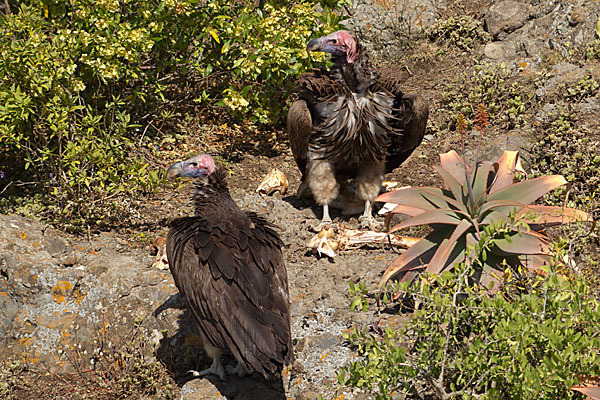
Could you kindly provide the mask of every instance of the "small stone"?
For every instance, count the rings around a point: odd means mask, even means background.
[[[305,371],[304,366],[299,360],[296,360],[293,364],[293,371],[298,374],[302,374]]]
[[[78,263],[78,258],[76,255],[72,254],[70,254],[60,259],[59,264],[65,267],[71,267]]]
[[[484,53],[485,57],[486,57],[493,60],[501,60],[505,58],[505,54],[504,47],[502,43],[495,42],[491,42],[486,45],[484,49]]]
[[[304,216],[311,219],[315,218],[315,216],[312,210],[313,209],[307,208],[303,210],[302,209],[301,214]]]
[[[530,7],[526,4],[513,1],[500,1],[490,7],[484,18],[485,28],[495,39],[502,39],[509,33],[523,26],[525,22],[530,16]]]

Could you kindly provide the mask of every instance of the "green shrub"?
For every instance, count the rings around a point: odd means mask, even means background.
[[[533,176],[557,173],[563,174],[568,182],[569,186],[550,193],[544,197],[544,201],[551,205],[575,207],[588,211],[597,221],[600,216],[600,192],[598,188],[600,184],[600,146],[594,138],[594,133],[580,127],[580,123],[576,119],[574,114],[564,110],[551,117],[549,121],[536,124],[535,131],[536,142],[532,148],[532,158],[530,162]],[[578,238],[571,242],[572,251],[576,258],[589,266],[597,266],[600,260],[596,249],[600,247],[600,242],[597,234],[590,235],[590,227],[570,227],[568,236]],[[598,276],[597,269],[594,275]],[[594,233],[598,230],[596,226]]]
[[[33,182],[42,211],[75,225],[102,223],[110,213],[117,215],[122,203],[115,201],[124,194],[155,190],[162,179],[156,171],[150,171],[145,156],[155,152],[151,137],[177,130],[181,117],[207,107],[230,113],[232,118],[272,124],[280,119],[293,79],[312,66],[305,50],[306,41],[322,33],[339,28],[341,17],[325,5],[323,12],[314,11],[318,1],[293,2],[263,1],[257,8],[254,1],[194,0],[140,1],[30,0],[21,2],[10,14],[0,15],[0,154],[1,192],[18,180]],[[5,211],[14,211],[22,193],[13,186],[0,206]],[[339,7],[338,2],[327,1],[329,7]]]
[[[380,335],[366,329],[346,334],[347,339],[356,348],[363,358],[341,369],[338,378],[340,384],[369,391],[377,399],[391,399],[394,393],[405,393],[408,398],[469,399],[555,399],[583,398],[569,389],[577,382],[577,373],[597,376],[600,372],[600,302],[585,281],[568,273],[563,265],[556,262],[542,274],[520,280],[507,271],[504,289],[490,297],[478,286],[472,283],[473,269],[460,264],[452,271],[422,277],[419,285],[397,284],[396,293],[405,294],[405,299],[421,304],[412,317],[398,330],[387,327]],[[561,249],[556,261],[564,255]]]

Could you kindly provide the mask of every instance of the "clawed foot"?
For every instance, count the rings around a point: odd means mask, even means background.
[[[195,377],[205,376],[210,374],[217,375],[221,380],[225,380],[226,378],[226,374],[224,369],[220,362],[213,362],[213,364],[208,368],[201,371],[189,370],[188,373],[193,375]]]
[[[226,369],[227,374],[231,375],[235,374],[239,376],[240,378],[251,372],[252,371],[250,371],[244,367],[244,365],[238,362],[235,368],[228,366]]]
[[[369,229],[374,230],[372,226],[372,218],[368,216],[361,215],[358,219],[358,229]]]
[[[316,232],[320,232],[324,227],[328,225],[328,226],[333,227],[332,220],[329,214],[329,206],[324,204],[323,209],[323,216],[321,222],[316,226],[311,228]]]
[[[317,232],[315,233],[321,232],[324,228],[329,227],[337,231],[338,227],[338,223],[332,223],[331,219],[328,221],[321,221],[318,225],[311,227],[312,231]]]
[[[358,229],[368,229],[374,231],[378,231],[378,227],[382,225],[373,219],[372,216],[368,215],[370,216],[361,215],[358,219]]]
[[[372,216],[371,201],[367,200],[366,199],[364,206],[364,212],[359,218],[359,224],[358,229],[369,229],[373,231],[377,231],[376,230]]]

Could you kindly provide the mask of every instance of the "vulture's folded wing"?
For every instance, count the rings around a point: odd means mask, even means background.
[[[306,173],[306,168],[308,147],[312,131],[312,117],[306,101],[307,100],[299,99],[293,103],[288,112],[287,117],[287,130],[291,148],[295,160],[301,172],[303,177]]]
[[[402,135],[393,136],[389,144],[385,170],[386,173],[391,172],[403,163],[414,151],[419,146],[423,139],[428,118],[429,110],[428,102],[421,95],[403,95],[401,111],[405,114],[398,119],[403,121]]]
[[[230,220],[208,221],[200,217],[180,218],[172,222],[167,241],[169,264],[177,286],[184,295],[191,311],[197,319],[201,329],[213,346],[221,348],[229,348],[237,360],[243,360],[246,366],[266,376],[272,375],[293,358],[289,317],[289,304],[286,272],[281,251],[281,242],[268,225],[261,218],[248,220],[241,226],[235,226]]]
[[[405,70],[399,66],[395,65],[387,65],[389,66],[382,67],[377,70],[379,76],[377,80],[378,84],[391,93],[397,96],[402,96],[402,86],[405,82],[407,78]]]

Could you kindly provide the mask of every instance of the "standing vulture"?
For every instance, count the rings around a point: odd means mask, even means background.
[[[364,212],[360,221],[371,223],[371,203],[379,193],[384,173],[391,172],[406,160],[422,141],[428,117],[428,103],[419,95],[405,96],[400,89],[400,67],[389,67],[379,70],[372,67],[366,49],[346,31],[339,31],[326,36],[311,40],[307,46],[307,51],[318,51],[330,53],[333,64],[331,70],[320,69],[303,75],[296,85],[296,98],[288,113],[287,128],[293,155],[302,174],[302,182],[299,193],[309,188],[317,203],[323,206],[323,217],[320,225],[330,221],[329,206],[339,193],[340,184],[345,179],[355,179],[356,194],[364,204]]]
[[[220,361],[222,350],[228,348],[238,362],[237,372],[241,375],[249,368],[268,378],[281,372],[283,365],[291,363],[293,356],[291,337],[287,274],[282,255],[282,242],[271,224],[255,213],[241,210],[231,198],[225,179],[226,174],[209,155],[203,154],[175,164],[167,170],[167,178],[182,176],[197,178],[191,198],[195,209],[195,216],[176,219],[171,223],[167,238],[167,253],[169,264],[176,286],[186,300],[188,308],[198,323],[206,352],[213,361],[212,366],[206,370],[195,372],[195,376],[213,373],[224,379],[225,373]]]

